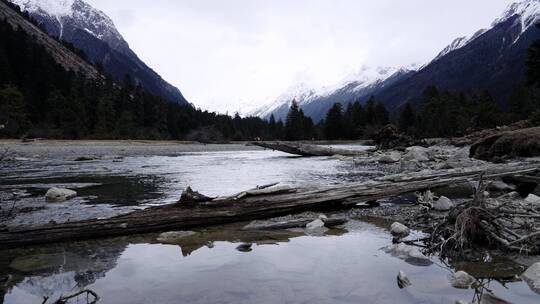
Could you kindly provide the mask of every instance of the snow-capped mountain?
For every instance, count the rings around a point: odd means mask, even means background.
[[[284,93],[278,97],[272,102],[249,114],[251,115],[268,118],[273,114],[277,120],[285,118],[293,100],[295,100],[307,115],[317,122],[324,118],[324,116],[328,110],[335,102],[339,102],[345,105],[351,102],[358,100],[364,101],[379,90],[400,78],[414,71],[414,65],[406,68],[384,67],[371,68],[373,67],[363,66],[359,71],[348,76],[337,84],[332,86],[317,88],[319,89],[312,88],[303,83],[298,84],[291,87]]]
[[[169,84],[137,57],[128,44],[116,28],[113,21],[103,12],[94,8],[83,0],[8,0],[20,7],[22,11],[26,12],[42,26],[50,35],[67,42],[71,43],[77,48],[83,51],[91,62],[103,66],[104,70],[119,80],[123,80],[125,75],[129,75],[135,82],[140,84],[150,92],[175,102],[188,103],[177,88]]]
[[[274,102],[251,113],[267,119],[272,113],[278,119],[283,119],[286,115],[291,101],[295,99],[307,115],[318,121],[323,118],[330,107],[336,102],[347,103],[355,99],[365,100],[372,94],[390,109],[396,109],[408,102],[417,103],[426,87],[434,85],[443,90],[447,90],[469,92],[482,89],[488,90],[500,104],[504,104],[514,90],[524,82],[525,60],[526,50],[533,41],[540,38],[540,30],[532,26],[540,20],[540,0],[524,0],[510,5],[499,18],[495,19],[490,28],[479,30],[470,37],[461,37],[456,39],[427,64],[418,69],[362,69],[360,73],[349,78],[342,84],[330,90],[309,90],[294,94],[285,94]]]

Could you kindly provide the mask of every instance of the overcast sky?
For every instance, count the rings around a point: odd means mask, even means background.
[[[333,85],[364,66],[403,66],[415,63],[422,64],[430,60],[456,37],[471,35],[479,29],[488,27],[513,0],[376,0],[177,0],[87,0],[92,5],[108,14],[114,21],[119,30],[139,57],[168,81],[179,88],[188,100],[200,108],[223,112],[245,111],[270,101],[293,85],[303,82],[312,87]]]

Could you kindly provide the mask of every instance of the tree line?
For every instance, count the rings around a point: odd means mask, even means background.
[[[204,111],[189,105],[182,105],[169,102],[149,93],[126,76],[120,83],[109,76],[94,81],[72,71],[67,71],[54,60],[47,51],[22,29],[13,27],[5,20],[0,20],[0,137],[12,138],[25,136],[32,137],[78,139],[87,138],[110,139],[168,139],[213,142],[227,140],[262,140],[360,139],[371,138],[380,128],[389,123],[397,125],[401,131],[415,137],[447,137],[463,135],[469,132],[529,118],[531,125],[540,125],[540,40],[532,44],[527,55],[527,83],[516,90],[505,107],[498,105],[487,91],[468,93],[441,91],[435,87],[426,88],[419,102],[407,103],[392,114],[374,97],[342,104],[337,102],[328,111],[324,120],[316,124],[306,116],[296,101],[292,101],[291,106],[285,121],[277,121],[273,115],[267,121],[257,117],[242,118],[238,114],[231,116]]]

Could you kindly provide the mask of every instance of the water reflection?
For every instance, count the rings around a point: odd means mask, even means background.
[[[448,280],[451,271],[439,263],[424,267],[416,267],[384,253],[379,249],[391,243],[389,235],[384,229],[359,221],[352,221],[342,228],[320,237],[307,236],[302,229],[267,232],[240,231],[238,224],[198,230],[194,235],[180,239],[177,244],[165,245],[156,242],[157,235],[121,238],[0,252],[0,277],[11,277],[4,291],[4,303],[41,303],[43,296],[58,297],[61,293],[68,294],[84,288],[96,291],[102,299],[100,303],[316,303],[453,303],[457,300],[471,300],[486,291],[513,303],[537,303],[539,298],[524,283],[511,281],[502,283],[487,278],[482,290],[460,290],[452,288]],[[398,288],[395,278],[399,270],[405,271],[414,285],[404,290]],[[251,252],[239,252],[235,248],[241,243],[253,243]],[[481,263],[466,269],[464,265],[454,266],[473,272]],[[508,276],[512,271],[505,265]]]

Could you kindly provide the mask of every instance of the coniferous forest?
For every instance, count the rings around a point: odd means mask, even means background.
[[[373,137],[382,126],[392,122],[403,132],[415,137],[445,137],[460,136],[472,131],[531,118],[531,124],[537,125],[540,119],[538,91],[540,42],[534,43],[530,48],[527,61],[528,70],[527,75],[528,83],[516,89],[508,103],[504,105],[497,104],[488,91],[469,93],[442,91],[433,86],[426,88],[420,102],[407,103],[391,113],[374,96],[365,102],[361,100],[337,102],[328,112],[325,119],[316,125],[305,113],[294,100],[285,121],[277,121],[272,115],[267,121],[257,117],[242,118],[238,114],[233,117],[201,110],[189,105],[182,105],[164,100],[147,92],[128,77],[119,82],[110,77],[94,80],[65,69],[23,30],[14,28],[2,19],[0,25],[0,136],[10,138],[28,137],[74,139],[92,138],[99,139],[156,139],[197,140],[203,142],[217,142],[227,140],[281,139],[286,140],[337,139],[365,139]],[[83,58],[84,54],[76,50]]]

